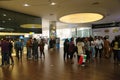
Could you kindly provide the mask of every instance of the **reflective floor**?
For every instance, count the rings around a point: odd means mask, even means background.
[[[56,51],[49,50],[51,51],[45,50],[45,58],[39,58],[39,60],[37,61],[31,60],[33,59],[29,60],[26,59],[26,55],[23,55],[23,59],[22,61],[18,61],[15,56],[14,58],[15,64],[13,65],[8,66],[0,67],[0,80],[120,80],[120,66],[113,63],[112,59],[105,59],[99,60],[99,59],[94,62],[87,63],[85,67],[80,66],[77,64],[77,60],[75,56],[74,57],[74,64],[72,64],[68,61],[64,62],[63,57],[63,49],[59,50],[54,50]]]

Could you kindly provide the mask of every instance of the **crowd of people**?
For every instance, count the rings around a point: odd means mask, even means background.
[[[77,54],[78,64],[80,59],[80,58],[82,55],[86,55],[87,56],[86,58],[86,62],[93,62],[97,59],[102,60],[100,59],[104,58],[108,59],[112,57],[112,53],[113,53],[113,57],[114,63],[120,64],[120,36],[115,36],[115,39],[111,42],[109,41],[107,37],[95,36],[94,38],[92,37],[87,37],[81,38],[79,37],[75,39],[77,40],[74,40],[74,38],[69,39],[65,39],[64,44],[64,61],[66,61],[70,60],[71,63],[75,63],[73,61],[73,57],[76,52]]]
[[[15,40],[14,41],[9,38],[3,38],[2,40],[1,38],[0,45],[1,49],[1,53],[2,61],[1,59],[2,63],[1,61],[2,64],[0,66],[9,65],[11,64],[14,65],[14,61],[12,56],[13,50],[15,50],[15,54],[18,61],[22,61],[23,50],[25,46],[26,47],[27,53],[26,58],[27,56],[28,61],[29,59],[38,60],[38,54],[40,54],[40,58],[44,57],[45,59],[44,48],[45,44],[45,40],[44,39],[40,39],[39,41],[35,38],[29,38],[26,43],[26,45],[23,39],[19,39],[19,38]]]
[[[13,65],[14,63],[14,62],[13,58],[11,54],[12,54],[12,50],[13,46],[11,40],[9,39],[3,38],[3,40],[1,40],[0,44],[1,48],[1,52],[2,62],[1,66],[5,65],[6,64],[10,64],[10,58]]]
[[[40,51],[40,59],[42,57],[46,58],[45,57],[44,49],[45,43],[46,43],[44,39],[42,39],[39,41],[35,38],[33,39],[31,38],[30,37],[26,43],[27,53],[27,59],[32,59],[33,57],[34,60],[38,60],[38,55]],[[39,50],[40,50],[38,53],[38,48],[39,46]]]
[[[75,53],[77,53],[77,58],[78,64],[81,57],[81,56],[86,55],[86,62],[93,62],[97,59],[101,60],[103,58],[109,59],[109,58],[113,57],[114,63],[120,64],[120,36],[115,36],[115,38],[110,42],[107,37],[95,36],[94,38],[92,37],[85,37],[81,38],[79,37],[75,39],[73,37],[70,39],[66,38],[63,43],[64,47],[63,51],[64,51],[63,55],[64,61],[70,61],[73,65],[74,61],[73,58]],[[40,58],[45,58],[44,47],[46,42],[44,38],[42,38],[39,40],[38,40],[35,38],[29,38],[25,44],[23,40],[24,39],[17,39],[14,41],[13,41],[9,38],[3,38],[0,42],[2,62],[1,66],[6,65],[12,64],[13,66],[14,62],[13,57],[12,58],[13,48],[15,51],[17,60],[19,61],[21,60],[22,62],[23,48],[25,47],[27,52],[26,54],[26,58],[29,60],[33,59],[33,60],[37,61],[40,55]],[[54,39],[50,39],[49,42],[49,48],[54,48],[56,44],[56,40]],[[113,56],[111,56],[112,54],[113,52]],[[82,66],[84,64],[83,62]]]

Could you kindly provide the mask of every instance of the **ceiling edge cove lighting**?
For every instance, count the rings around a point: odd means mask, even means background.
[[[59,18],[60,21],[66,23],[87,23],[97,21],[103,19],[103,15],[98,13],[74,13],[76,14],[71,14],[63,16]]]
[[[25,28],[41,28],[43,27],[39,24],[23,24],[21,25],[20,26],[20,27]]]

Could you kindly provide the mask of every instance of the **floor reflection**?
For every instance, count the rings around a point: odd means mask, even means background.
[[[59,49],[61,50],[52,50],[54,51],[45,50],[45,58],[41,57],[43,58],[38,57],[40,58],[36,61],[32,59],[28,60],[27,61],[26,56],[24,53],[23,58],[23,60],[22,61],[18,61],[16,57],[14,55],[14,61],[15,61],[14,65],[8,65],[1,67],[0,68],[0,80],[119,80],[120,72],[120,66],[112,63],[111,60],[112,59],[104,59],[104,58],[101,60],[98,59],[94,62],[86,63],[86,66],[83,67],[83,66],[78,65],[76,57],[74,57],[74,64],[71,64],[68,59],[68,61],[64,62],[63,57],[63,49]]]

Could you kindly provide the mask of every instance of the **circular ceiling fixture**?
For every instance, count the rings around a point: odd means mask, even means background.
[[[76,14],[71,14],[63,16],[59,18],[60,21],[66,23],[87,23],[97,21],[103,19],[103,15],[98,13],[74,13]]]
[[[20,27],[25,28],[41,28],[43,27],[39,24],[23,24],[21,25],[20,26]]]

